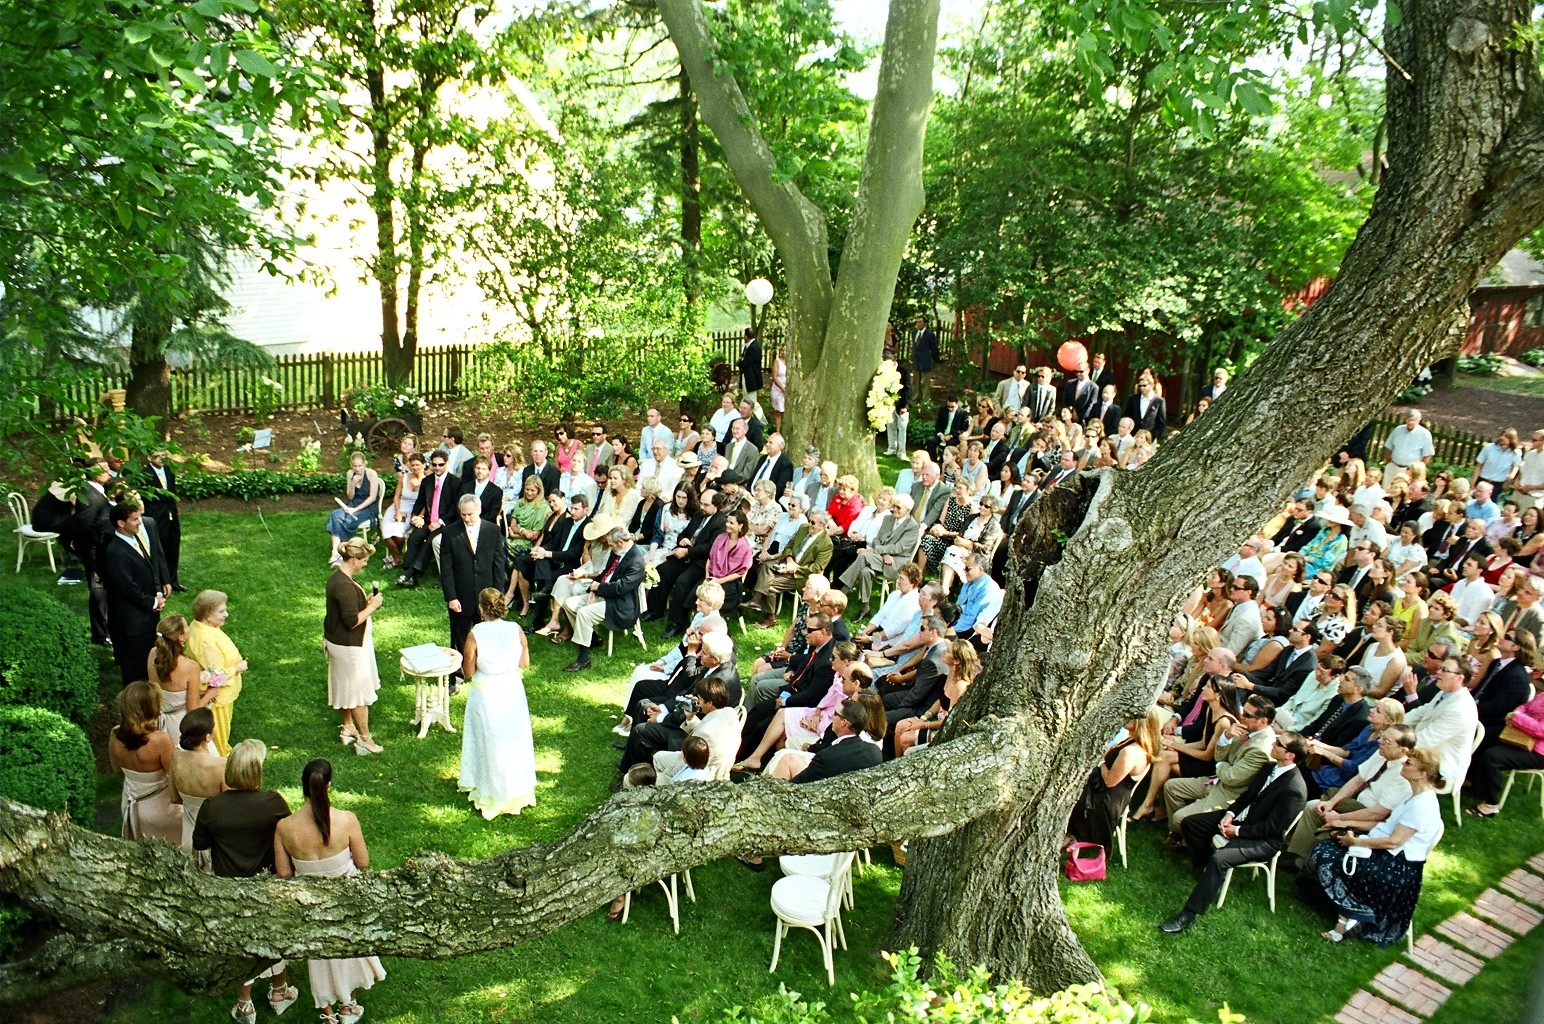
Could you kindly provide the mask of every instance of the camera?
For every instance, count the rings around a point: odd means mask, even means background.
[[[380,593],[380,584],[378,580],[371,582],[371,590],[372,596],[378,596]]]
[[[698,710],[700,706],[698,698],[695,695],[687,694],[678,697],[677,699],[683,713],[689,715],[695,714]]]

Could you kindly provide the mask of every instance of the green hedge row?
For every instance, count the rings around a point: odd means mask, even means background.
[[[306,473],[260,469],[218,473],[189,469],[179,476],[177,490],[181,496],[190,499],[226,497],[250,500],[289,494],[324,494],[335,495],[343,491],[344,475],[340,473]]]
[[[85,725],[98,706],[99,671],[83,619],[50,593],[30,588],[8,587],[0,589],[0,705],[44,707],[79,725]]]
[[[38,707],[0,707],[0,794],[43,810],[66,813],[81,827],[91,827],[95,817],[95,760],[84,730],[54,712]]]

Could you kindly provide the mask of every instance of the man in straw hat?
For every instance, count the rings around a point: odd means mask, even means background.
[[[633,626],[640,614],[639,593],[645,570],[643,553],[635,544],[625,525],[607,513],[595,517],[585,526],[584,535],[594,549],[604,545],[610,552],[600,572],[594,576],[575,574],[563,577],[554,588],[554,599],[572,624],[572,639],[578,649],[576,659],[564,668],[570,672],[582,671],[590,665],[590,651],[596,626],[602,623],[610,630],[626,630]],[[560,642],[561,634],[553,633],[554,642]]]

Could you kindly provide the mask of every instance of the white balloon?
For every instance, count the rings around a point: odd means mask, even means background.
[[[748,301],[753,305],[758,307],[766,305],[772,299],[774,292],[773,285],[767,280],[763,278],[751,280],[745,287],[745,294]]]

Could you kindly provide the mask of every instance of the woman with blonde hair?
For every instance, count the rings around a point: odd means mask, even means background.
[[[182,615],[168,615],[158,623],[156,644],[148,659],[147,678],[161,690],[161,714],[158,727],[172,737],[180,736],[181,721],[187,712],[203,706],[212,700],[212,692],[204,693],[200,685],[200,669],[198,663],[183,652],[190,635],[188,623]]]
[[[123,774],[124,782],[121,800],[121,836],[126,839],[159,839],[180,846],[182,834],[180,799],[169,780],[175,749],[170,737],[156,726],[161,712],[160,690],[146,680],[128,685],[120,695],[120,724],[112,729],[107,743],[111,770]]]
[[[1185,719],[1173,718],[1164,726],[1160,736],[1161,752],[1152,759],[1151,777],[1143,802],[1129,818],[1135,821],[1165,819],[1155,816],[1164,785],[1171,777],[1208,777],[1212,772],[1218,742],[1237,721],[1224,699],[1223,684],[1209,677],[1201,686],[1198,698],[1199,708]],[[1171,724],[1178,727],[1174,733],[1167,732]],[[1237,692],[1229,685],[1228,692],[1236,697]]]
[[[609,514],[623,524],[630,523],[642,496],[636,487],[634,475],[625,467],[620,465],[613,465],[607,472],[605,489],[598,501],[595,511],[595,515]]]
[[[229,740],[234,703],[241,693],[244,673],[250,666],[224,631],[224,626],[229,617],[228,595],[216,590],[204,590],[195,596],[191,608],[193,619],[184,651],[202,667],[201,681],[209,688],[216,691],[212,699],[203,703],[211,708],[215,718],[214,742],[218,753],[228,757],[232,748]]]
[[[373,646],[372,616],[382,605],[384,599],[375,585],[369,595],[354,577],[368,562],[375,549],[361,538],[351,538],[340,547],[341,563],[326,584],[323,647],[328,667],[328,704],[339,713],[341,743],[354,744],[356,753],[361,755],[378,754],[384,749],[372,739],[368,722],[369,706],[375,702],[381,684]]]
[[[1096,844],[1110,851],[1113,845],[1113,836],[1123,814],[1128,808],[1135,787],[1148,773],[1152,765],[1161,755],[1160,712],[1152,707],[1144,717],[1128,720],[1125,724],[1126,737],[1109,747],[1098,765],[1092,770],[1067,826],[1067,833],[1071,840]]]
[[[927,743],[934,732],[941,727],[951,708],[964,694],[980,671],[981,661],[975,649],[967,640],[951,640],[942,657],[948,669],[942,696],[921,716],[902,719],[894,723],[893,736],[896,756],[902,756],[915,746]]]
[[[1189,623],[1183,641],[1187,649],[1187,656],[1180,671],[1176,674],[1171,668],[1171,684],[1167,695],[1160,695],[1160,705],[1189,700],[1205,672],[1203,666],[1208,654],[1220,644],[1220,634],[1216,629],[1181,613]],[[1171,665],[1176,654],[1171,648]]]
[[[356,451],[350,458],[350,468],[346,476],[345,491],[348,497],[346,502],[340,502],[340,507],[330,513],[326,527],[331,539],[331,550],[329,564],[336,566],[340,561],[338,552],[340,544],[355,534],[359,527],[374,524],[378,517],[384,485],[379,475],[369,467],[365,453]]]
[[[1503,621],[1495,612],[1487,611],[1477,617],[1473,625],[1472,637],[1467,648],[1467,654],[1470,670],[1469,678],[1475,680],[1483,679],[1489,667],[1500,655],[1498,644],[1505,632]]]
[[[383,568],[391,568],[399,565],[403,556],[413,508],[417,500],[418,493],[426,474],[426,460],[424,454],[415,452],[409,455],[405,467],[398,472],[393,497],[383,514],[380,526],[383,540],[388,552],[383,561]]]

